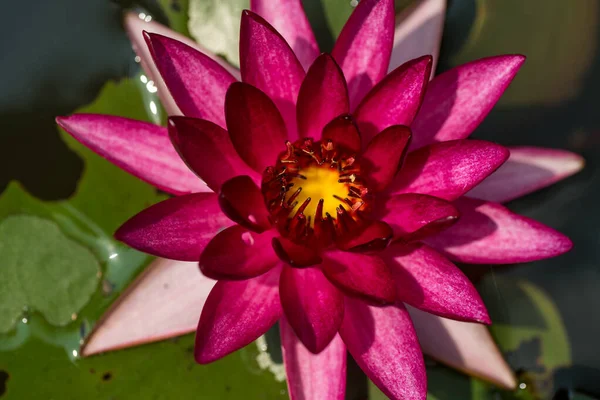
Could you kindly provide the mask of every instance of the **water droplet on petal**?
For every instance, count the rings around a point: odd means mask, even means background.
[[[252,246],[253,246],[255,241],[251,233],[252,232],[246,232],[242,234],[242,239],[247,245]]]

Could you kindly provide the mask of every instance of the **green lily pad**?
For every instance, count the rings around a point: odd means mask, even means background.
[[[39,311],[52,325],[62,326],[67,325],[88,301],[94,292],[98,283],[100,268],[98,262],[89,250],[66,237],[54,222],[30,215],[14,215],[6,218],[0,222],[0,253],[2,257],[0,264],[0,333],[6,333],[12,329],[26,307]]]
[[[30,340],[17,351],[5,354],[0,359],[0,369],[9,375],[3,399],[59,399],[63,400],[98,399],[151,399],[160,400],[183,399],[260,399],[271,400],[288,399],[284,382],[274,382],[271,374],[259,369],[255,360],[259,353],[256,347],[251,346],[208,366],[197,365],[193,358],[193,334],[181,338],[107,354],[103,356],[64,362],[65,357],[60,349],[51,347],[37,339]]]

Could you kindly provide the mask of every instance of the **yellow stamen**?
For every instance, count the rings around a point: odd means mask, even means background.
[[[349,194],[349,185],[346,183],[339,183],[340,178],[338,170],[327,165],[320,166],[311,166],[298,172],[303,177],[295,177],[289,182],[293,184],[290,190],[286,193],[285,201],[288,201],[301,187],[301,192],[292,200],[295,205],[291,210],[290,217],[294,216],[296,212],[309,197],[310,202],[304,210],[304,215],[308,218],[310,216],[311,226],[313,226],[318,203],[320,199],[324,199],[323,208],[323,218],[328,212],[334,219],[337,213],[336,209],[341,205],[344,209],[348,210],[349,206],[342,201],[347,198]]]

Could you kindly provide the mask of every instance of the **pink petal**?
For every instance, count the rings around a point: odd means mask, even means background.
[[[462,271],[444,257],[429,247],[423,244],[404,245],[400,244],[393,244],[381,256],[392,270],[396,284],[398,299],[421,310],[445,317],[453,319],[491,324],[490,319],[484,304],[476,289]]]
[[[328,54],[322,54],[315,61],[310,68],[299,90],[297,105],[297,117],[298,129],[300,137],[306,137],[319,138],[326,124],[336,117],[348,113],[349,109],[347,86],[342,71],[333,58]]]
[[[194,331],[198,322],[199,315],[209,293],[216,282],[203,276],[197,269],[197,264],[156,258],[144,271],[111,306],[87,338],[81,350],[83,357],[99,353],[138,345],[165,339]]]
[[[77,140],[96,153],[131,174],[163,190],[177,195],[195,192],[210,192],[209,188],[185,165],[171,144],[166,128],[149,123],[115,116],[88,114],[77,114],[67,117],[59,117],[55,120],[60,126]]]
[[[432,76],[436,67],[443,29],[446,10],[446,0],[420,0],[400,14],[396,19],[396,24],[393,47],[388,71],[391,71],[406,62],[424,55],[432,55],[433,59],[432,68]]]
[[[258,232],[262,232],[271,228],[271,224],[269,220],[269,214],[264,203],[264,199],[261,191],[251,178],[247,176],[238,176],[229,180],[223,184],[219,193],[219,204],[222,210],[230,219],[251,230]]]
[[[153,57],[154,62],[179,108],[186,116],[205,119],[225,128],[224,102],[226,92],[230,84],[237,81],[228,71],[215,61],[206,55],[187,45],[171,38],[157,34],[144,32],[144,36]]]
[[[300,87],[305,75],[304,69],[283,37],[261,17],[249,11],[244,11],[242,15],[240,38],[240,68],[243,82],[250,84],[261,90],[273,100],[282,115],[288,130],[289,137],[292,142],[297,138],[296,117],[295,105]]]
[[[368,185],[369,189],[378,192],[384,190],[393,180],[400,167],[411,137],[411,132],[408,127],[399,125],[389,127],[373,138],[366,149],[361,158],[361,162]]]
[[[355,113],[365,145],[376,135],[383,130],[393,125],[410,125],[419,110],[431,72],[432,60],[431,56],[423,56],[423,57],[409,61],[396,69],[388,75],[372,89],[358,107]]]
[[[532,219],[515,214],[499,204],[464,197],[454,202],[462,215],[457,223],[443,232],[427,239],[427,243],[457,262],[480,264],[506,264],[533,261],[557,256],[566,252],[572,248],[572,242],[564,235]]]
[[[354,154],[359,154],[361,147],[361,137],[357,126],[353,118],[349,115],[341,115],[327,124],[322,131],[321,139],[326,142],[326,141],[331,140],[336,147],[340,147]]]
[[[529,147],[510,147],[510,157],[501,167],[468,193],[469,197],[502,203],[512,200],[553,184],[578,172],[584,167],[585,161],[580,155],[565,150]]]
[[[233,146],[244,161],[257,172],[262,173],[267,166],[274,165],[278,156],[285,148],[285,143],[287,135],[284,122],[275,105],[264,92],[246,83],[233,83],[227,93],[225,106],[227,125]]]
[[[430,145],[409,153],[403,168],[394,182],[389,192],[396,194],[403,193],[417,193],[426,194],[448,200],[453,200],[459,197],[481,182],[505,162],[509,155],[509,151],[505,147],[489,142],[478,140],[454,140]]]
[[[276,233],[272,229],[263,233],[252,232],[238,225],[234,225],[218,233],[206,246],[200,257],[199,265],[202,272],[205,276],[215,279],[233,280],[251,278],[263,274],[280,262],[271,248],[271,241]]]
[[[284,237],[275,237],[272,242],[272,246],[275,253],[283,262],[291,266],[300,268],[320,264],[322,260],[318,251],[315,249],[302,244],[298,244]]]
[[[336,287],[332,285],[319,269],[314,267],[301,269],[284,266],[280,280],[280,299],[286,317],[297,336],[310,352],[317,354],[324,350],[330,343],[336,335],[343,319],[344,305],[344,296]]]
[[[192,47],[205,54],[220,64],[235,77],[239,80],[239,71],[215,55],[212,54],[191,39],[174,31],[169,28],[154,21],[148,22],[139,17],[137,13],[130,12],[125,14],[124,23],[128,35],[134,50],[141,60],[141,65],[144,70],[150,79],[153,80],[158,90],[157,93],[162,103],[169,115],[181,115],[181,112],[172,97],[156,66],[153,61],[150,50],[146,44],[143,35],[143,31],[160,34],[172,38]]]
[[[355,9],[343,28],[335,44],[332,54],[342,69],[348,83],[351,111],[355,108],[370,89],[380,81],[386,74],[389,63],[393,41],[394,29],[394,0],[362,0]]]
[[[263,18],[277,30],[291,47],[301,63],[307,69],[319,55],[319,49],[311,27],[307,18],[300,0],[250,0],[251,10]]]
[[[445,229],[453,224],[458,220],[460,213],[453,204],[444,200],[432,196],[419,194],[408,193],[406,194],[394,195],[387,199],[379,208],[374,211],[376,218],[381,219],[386,222],[392,227],[395,237],[405,240],[418,240]]]
[[[377,252],[383,250],[390,242],[393,236],[392,228],[384,222],[380,221],[374,221],[365,227],[359,235],[353,235],[349,237],[339,237],[335,244],[342,250],[347,251],[365,253]]]
[[[279,298],[278,282],[281,269],[276,268],[258,277],[242,281],[218,281],[208,297],[200,318],[196,335],[195,358],[198,363],[205,364],[219,359],[249,344],[263,334],[276,323],[282,314]]]
[[[525,56],[517,55],[506,55],[486,58],[471,62],[452,69],[434,78],[429,85],[420,111],[411,126],[414,134],[412,148],[416,149],[430,143],[467,138],[488,114],[510,83],[525,60]]]
[[[152,206],[142,211],[123,224],[115,234],[115,238],[138,250],[160,257],[184,261],[197,261],[204,248],[216,233],[234,223],[222,213],[218,204],[217,195],[213,193],[198,193],[168,199]]]
[[[243,161],[236,152],[230,139],[228,132],[217,125],[205,120],[183,117],[170,117],[168,127],[169,135],[173,144],[181,157],[192,171],[202,178],[211,189],[217,192],[225,181],[239,175],[249,175],[256,181],[260,182],[260,176],[247,165]]]
[[[340,334],[350,353],[361,368],[373,382],[385,395],[394,400],[407,399],[422,400],[426,399],[426,374],[424,362],[418,340],[409,315],[403,305],[384,307],[375,307],[369,306],[358,300],[346,297],[346,310]]]
[[[502,356],[486,326],[476,323],[462,322],[443,318],[409,307],[409,311],[421,345],[423,352],[437,360],[461,371],[494,383],[504,388],[512,390],[516,388],[516,380],[514,374]]]
[[[340,337],[336,335],[329,345],[319,354],[314,354],[307,350],[298,338],[283,316],[280,323],[281,338],[284,362],[286,369],[288,387],[291,400],[343,400],[345,394],[346,372],[346,348]]]
[[[322,269],[326,277],[339,288],[351,296],[356,296],[377,304],[393,303],[396,298],[396,293],[393,280],[390,269],[379,257],[370,255],[346,252],[337,250],[332,250],[323,254],[323,258]]]

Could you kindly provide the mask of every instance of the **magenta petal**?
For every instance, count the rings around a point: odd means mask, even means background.
[[[412,193],[408,193],[392,196],[386,200],[384,204],[375,211],[375,217],[381,219],[386,222],[392,227],[395,237],[405,240],[418,240],[447,228],[453,224],[458,220],[460,213],[452,203],[432,196]]]
[[[168,127],[169,135],[173,144],[181,157],[188,166],[192,170],[213,190],[217,192],[225,181],[239,175],[250,175],[254,181],[260,182],[260,176],[253,170],[239,157],[232,144],[228,132],[212,122],[193,118],[181,117],[170,117]]]
[[[516,378],[497,347],[486,326],[476,323],[463,322],[440,317],[412,308],[408,307],[420,343],[424,352],[436,360],[469,374],[489,381],[504,388],[512,390],[516,388]]]
[[[411,131],[407,126],[395,125],[387,128],[372,139],[362,156],[361,160],[364,170],[364,175],[368,182],[371,190],[378,192],[383,190],[392,182],[398,171],[411,138]]]
[[[564,253],[572,248],[572,242],[564,235],[534,220],[513,213],[500,204],[462,197],[454,203],[461,213],[461,217],[455,225],[437,235],[426,239],[427,243],[456,261],[460,262],[478,264],[503,264],[533,261],[553,257]]]
[[[459,197],[481,182],[505,162],[509,155],[509,151],[505,147],[489,142],[478,140],[456,140],[447,142],[435,143],[412,152],[407,155],[403,168],[391,187],[390,192],[395,194],[406,193],[414,193],[427,194],[447,200],[453,200]]]
[[[67,117],[59,117],[55,120],[60,126],[77,140],[90,149],[122,169],[162,190],[178,195],[196,192],[210,192],[209,188],[186,166],[177,153],[170,142],[167,129],[153,124],[125,118],[113,116],[90,114],[77,114]]]
[[[219,359],[247,345],[259,337],[275,324],[282,314],[282,310],[279,298],[278,282],[281,269],[275,268],[265,274],[244,281],[218,281],[208,297],[200,318],[196,334],[195,357],[198,363],[205,364]]]
[[[389,63],[393,41],[394,27],[394,0],[361,0],[344,26],[334,46],[332,54],[342,69],[348,83],[351,111],[355,108],[370,89],[380,81],[386,74]]]
[[[333,58],[328,54],[322,54],[317,58],[308,71],[299,91],[297,103],[297,115],[298,129],[300,137],[307,137],[318,138],[326,124],[339,115],[347,114],[349,110],[348,95],[346,84],[342,71]]]
[[[276,233],[272,230],[261,233],[252,232],[238,225],[234,225],[218,233],[206,246],[200,257],[200,269],[204,275],[210,278],[231,280],[251,278],[263,274],[278,264],[279,260],[271,248],[271,241]]]
[[[419,110],[431,72],[432,62],[431,56],[424,56],[419,58],[409,61],[396,69],[388,75],[372,89],[358,107],[355,113],[360,129],[364,144],[368,143],[379,132],[393,125],[410,125]]]
[[[280,297],[285,315],[297,336],[310,352],[317,354],[321,352],[333,339],[337,333],[343,319],[344,305],[344,296],[323,274],[318,268],[305,268],[301,269],[284,266],[280,280]]]
[[[414,3],[401,13],[396,19],[396,26],[394,34],[394,42],[388,71],[391,71],[408,61],[424,55],[432,55],[433,59],[432,67],[432,71],[435,71],[441,42],[446,10],[446,0],[423,0]]]
[[[302,65],[307,69],[319,55],[319,48],[308,20],[304,12],[301,0],[250,0],[251,10],[263,18],[277,30],[291,47]]]
[[[223,212],[231,219],[239,224],[244,226],[249,229],[257,232],[261,232],[270,228],[269,214],[264,203],[262,192],[250,177],[246,176],[238,176],[229,180],[223,184],[219,193],[219,204]]]
[[[282,317],[280,321],[280,327],[283,355],[287,378],[288,387],[291,400],[343,400],[345,394],[346,372],[346,348],[340,337],[336,335],[329,345],[318,354],[314,354],[307,350],[297,337],[286,319]]]
[[[420,111],[411,126],[414,133],[412,148],[416,149],[430,143],[467,138],[484,119],[496,103],[508,86],[525,60],[525,56],[517,55],[504,55],[477,60],[454,68],[434,78],[429,85]]]
[[[260,90],[246,83],[235,83],[230,86],[226,96],[225,109],[228,130],[234,147],[243,160],[257,172],[262,173],[266,167],[274,164],[278,156],[285,148],[285,143],[287,135],[284,122],[276,106],[267,95]]]
[[[302,244],[298,244],[284,237],[275,237],[272,241],[272,246],[275,253],[281,261],[291,266],[300,268],[320,264],[322,260],[318,251],[315,249]]]
[[[278,32],[261,17],[249,11],[244,11],[242,15],[240,37],[240,68],[243,82],[253,85],[269,96],[277,106],[286,124],[290,140],[294,141],[297,137],[296,118],[296,111],[295,106],[302,81],[305,75],[305,71],[288,44]]]
[[[197,328],[199,316],[208,295],[216,282],[202,275],[197,267],[197,263],[176,261],[158,258],[151,263],[119,297],[104,314],[87,337],[81,349],[81,355],[86,356],[162,340],[192,332]]]
[[[213,237],[221,230],[232,225],[232,221],[221,212],[218,204],[217,195],[213,193],[196,193],[167,199],[142,211],[123,224],[115,234],[115,238],[138,250],[157,256],[170,259],[185,261],[197,261],[204,248]]]
[[[347,294],[351,296],[356,296],[379,305],[389,303],[393,303],[396,299],[396,293],[392,276],[389,267],[377,256],[355,253],[346,252],[337,250],[332,250],[323,254],[322,270],[328,279]]]
[[[199,266],[204,275],[213,279],[223,279],[227,280],[246,279],[261,275],[275,266],[279,261],[271,247],[271,241],[275,234],[272,229],[263,233],[252,232],[238,225],[234,225],[218,233],[206,246],[200,257]]]
[[[501,167],[468,193],[469,197],[502,203],[515,199],[555,183],[576,173],[584,167],[585,161],[581,156],[565,150],[529,147],[510,147],[510,157]]]
[[[364,372],[382,392],[392,400],[425,400],[427,382],[424,362],[419,343],[408,312],[403,305],[384,307],[377,307],[369,306],[358,300],[346,297],[345,317],[340,330],[340,334],[350,353]]]
[[[155,63],[170,92],[178,106],[185,116],[205,119],[225,128],[224,102],[227,89],[236,79],[224,68],[215,61],[190,46],[165,36],[144,32],[145,39],[151,51]]]
[[[335,147],[340,147],[351,152],[351,153],[358,154],[361,148],[361,139],[359,131],[354,119],[349,115],[341,115],[330,122],[323,128],[322,133],[316,136],[317,138],[321,134],[321,139],[326,142],[326,141],[331,140]]]
[[[342,250],[347,251],[365,253],[377,252],[383,250],[389,243],[393,237],[393,232],[391,227],[387,223],[380,221],[374,221],[365,227],[359,235],[353,235],[349,237],[339,237],[335,244]]]
[[[490,324],[491,322],[484,304],[476,289],[462,271],[444,257],[429,247],[423,244],[414,244],[410,245],[394,244],[387,249],[381,256],[392,271],[396,284],[398,299],[421,310],[452,319]]]

